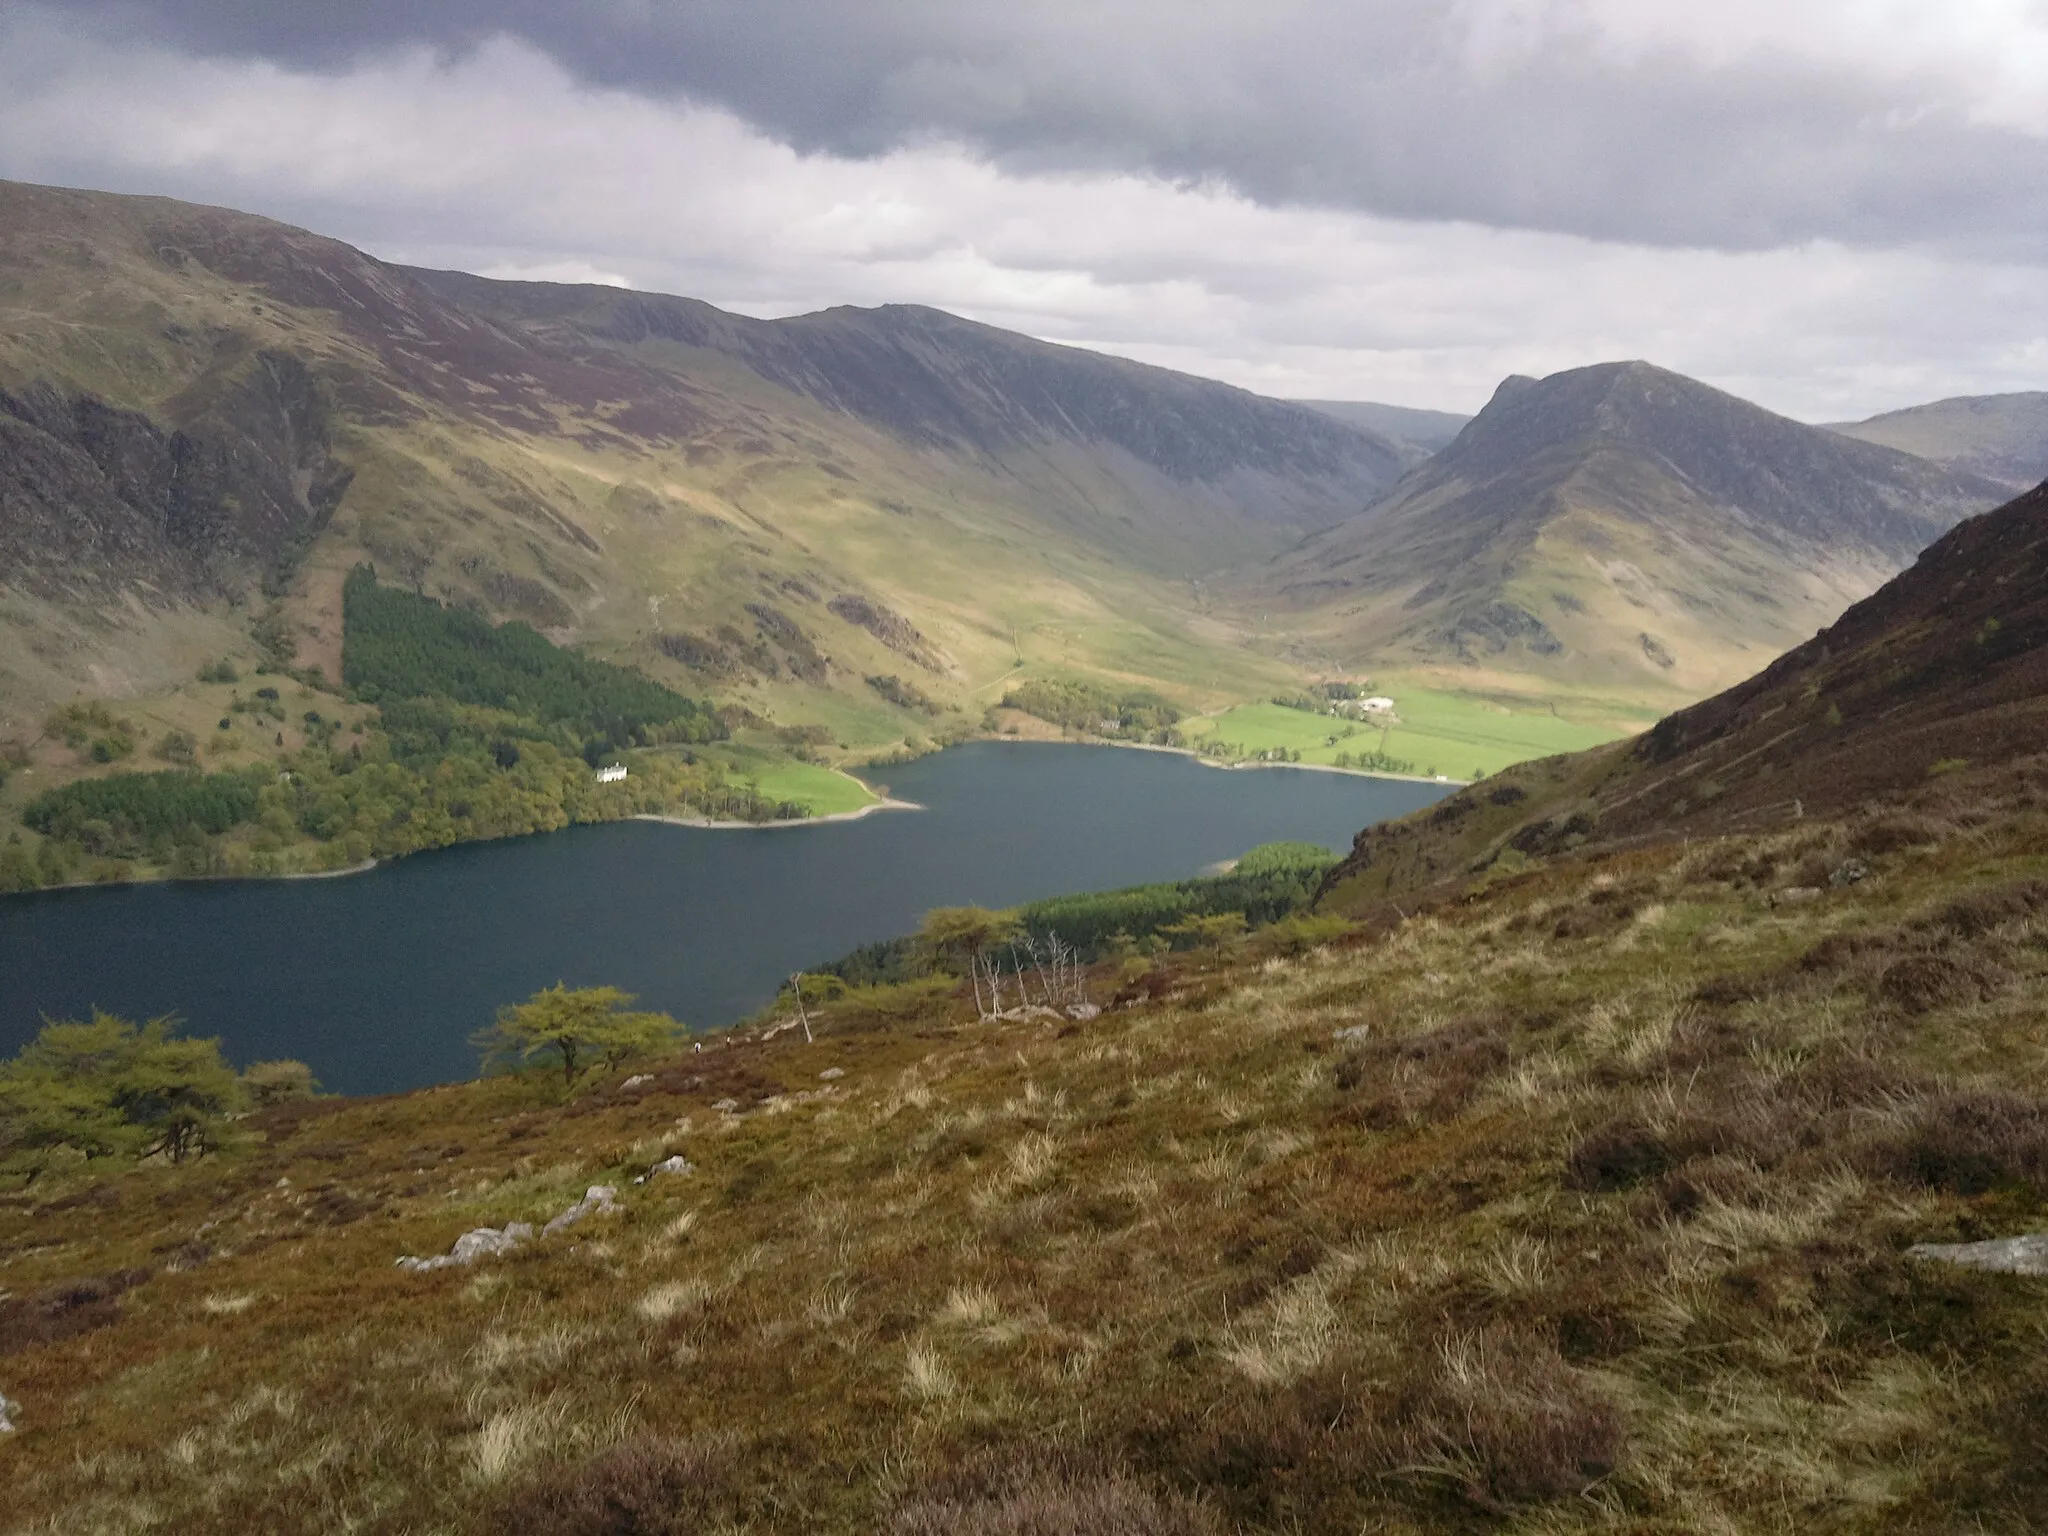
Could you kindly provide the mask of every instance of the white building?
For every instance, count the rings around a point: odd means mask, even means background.
[[[622,764],[612,764],[597,770],[596,778],[599,783],[613,783],[621,781],[628,777],[628,768]]]

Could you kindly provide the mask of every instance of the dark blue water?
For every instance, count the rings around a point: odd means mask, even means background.
[[[0,898],[0,1055],[13,1054],[46,1017],[78,1017],[95,1005],[135,1019],[177,1012],[195,1034],[218,1035],[236,1063],[286,1056],[308,1061],[325,1087],[354,1094],[402,1089],[473,1075],[477,1059],[467,1039],[504,1005],[552,983],[616,985],[696,1026],[724,1024],[761,1006],[792,970],[913,929],[929,907],[971,903],[1001,907],[1052,895],[1189,876],[1265,841],[1308,840],[1342,851],[1360,827],[1431,803],[1442,787],[1305,771],[1216,771],[1177,755],[1064,745],[977,743],[881,772],[892,794],[927,808],[814,827],[718,831],[624,822],[416,855],[362,875],[318,881],[195,883],[65,891]]]

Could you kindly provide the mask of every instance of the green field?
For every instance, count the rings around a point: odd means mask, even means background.
[[[804,804],[817,817],[853,812],[877,803],[879,798],[857,779],[836,770],[812,764],[786,760],[757,767],[741,764],[736,770],[744,778],[757,783],[760,795],[772,801],[790,800]]]
[[[1251,754],[1277,749],[1300,752],[1303,763],[1332,764],[1340,752],[1356,755],[1376,750],[1413,763],[1418,774],[1464,780],[1491,774],[1515,762],[1578,750],[1615,739],[1620,733],[1609,726],[1566,719],[1528,703],[1517,709],[1483,698],[1435,690],[1404,688],[1389,691],[1396,702],[1397,723],[1384,731],[1373,723],[1317,715],[1270,703],[1247,705],[1185,723],[1184,730],[1192,745],[1207,740],[1227,742]]]

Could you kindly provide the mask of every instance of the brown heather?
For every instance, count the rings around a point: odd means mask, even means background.
[[[1128,1003],[1091,1022],[971,1023],[968,999],[934,990],[853,998],[766,1042],[742,1032],[656,1066],[639,1092],[509,1077],[388,1099],[284,1104],[251,1118],[241,1147],[211,1160],[14,1193],[0,1207],[0,1390],[20,1403],[20,1432],[0,1442],[5,1532],[889,1533],[893,1536],[1193,1536],[1245,1532],[1867,1532],[2037,1529],[2048,1506],[2048,1284],[1918,1262],[1906,1247],[2048,1228],[2048,813],[2006,773],[1968,802],[1944,780],[1944,810],[1561,862],[1299,956],[1259,946],[1176,958],[1124,988]],[[467,1227],[546,1217],[598,1181],[624,1185],[624,1211],[463,1271],[399,1273],[398,1254],[440,1252]],[[1767,899],[1855,856],[1869,878],[1792,906]],[[677,1151],[698,1171],[633,1188],[629,1177]]]

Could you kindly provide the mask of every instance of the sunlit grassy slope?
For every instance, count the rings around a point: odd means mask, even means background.
[[[2025,1531],[2048,1488],[2048,1288],[1909,1257],[1908,1244],[2026,1232],[2048,1219],[2044,773],[2037,765],[1993,800],[1949,774],[1907,805],[1828,824],[1535,869],[1399,926],[1300,954],[1267,940],[1137,964],[1119,1005],[1097,1018],[975,1022],[964,986],[922,984],[813,1009],[815,1038],[754,1028],[598,1080],[563,1103],[558,1073],[268,1111],[245,1124],[242,1148],[193,1166],[51,1180],[0,1198],[0,1387],[16,1405],[0,1531],[764,1532],[1521,1533]],[[397,1256],[443,1252],[467,1228],[549,1217],[597,1182],[617,1186],[624,1209],[466,1269],[401,1273]],[[674,1153],[690,1171],[631,1182]],[[1824,892],[1796,905],[1769,899],[1791,884]]]
[[[1490,774],[1514,762],[1577,750],[1611,740],[1621,734],[1609,725],[1568,718],[1531,700],[1504,702],[1435,689],[1403,687],[1389,694],[1397,701],[1397,721],[1384,729],[1370,720],[1348,721],[1269,703],[1245,705],[1189,723],[1190,740],[1206,738],[1231,743],[1253,753],[1276,748],[1299,751],[1304,763],[1332,763],[1339,753],[1379,752],[1414,763],[1417,773],[1463,780]]]

